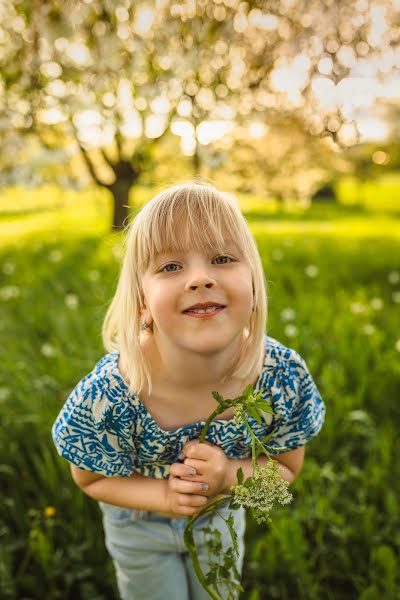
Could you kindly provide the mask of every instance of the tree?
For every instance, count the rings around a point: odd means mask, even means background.
[[[14,147],[22,148],[29,155],[27,148],[44,148],[48,155],[53,149],[64,157],[64,170],[73,151],[79,152],[87,172],[96,184],[108,187],[114,199],[113,227],[121,228],[126,220],[129,190],[144,174],[152,171],[155,149],[164,143],[169,131],[181,137],[181,153],[192,156],[194,173],[212,173],[222,165],[232,151],[234,127],[249,127],[254,120],[272,126],[275,118],[298,116],[305,122],[302,135],[317,136],[328,134],[335,144],[342,144],[342,125],[352,118],[338,104],[326,102],[355,65],[383,55],[388,44],[398,45],[394,9],[389,0],[375,3],[325,0],[268,1],[214,0],[185,1],[156,0],[152,2],[127,4],[121,0],[64,1],[10,0],[1,6],[2,79],[1,120],[3,131],[3,156],[14,157],[6,165],[9,175],[19,163]],[[218,151],[216,142],[223,136],[226,142],[222,153]],[[27,138],[35,139],[35,143],[27,144]]]

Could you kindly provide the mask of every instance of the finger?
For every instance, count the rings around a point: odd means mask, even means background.
[[[191,441],[184,445],[182,449],[182,453],[188,458],[194,458],[204,460],[208,460],[212,458],[215,452],[215,449],[219,447],[212,444],[204,443],[200,443]]]
[[[185,507],[183,506],[190,507],[201,507],[205,506],[208,502],[208,498],[202,496],[191,494],[177,494],[177,501],[180,506]]]
[[[173,477],[192,477],[198,474],[197,473],[197,472],[192,473],[191,471],[193,471],[194,467],[189,466],[182,463],[173,463],[170,468],[170,472]]]
[[[170,481],[170,488],[174,491],[180,493],[195,495],[205,495],[208,489],[208,485],[204,482],[193,482],[185,480],[179,478],[175,478]]]
[[[207,465],[207,461],[193,458],[185,458],[183,464],[186,468],[193,468],[195,469],[198,476],[204,474],[206,470]]]

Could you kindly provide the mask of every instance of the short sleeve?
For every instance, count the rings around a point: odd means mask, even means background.
[[[268,441],[267,446],[271,454],[277,454],[294,450],[305,445],[308,441],[319,433],[324,423],[326,408],[320,394],[303,358],[294,350],[288,348],[288,355],[280,360],[276,370],[272,391],[272,406],[274,413],[271,432],[271,437]]]
[[[106,476],[130,476],[134,472],[136,453],[132,433],[135,415],[134,408],[121,384],[113,374],[107,371],[106,362],[102,359],[93,371],[84,377],[70,394],[52,427],[51,432],[58,454],[76,466]]]

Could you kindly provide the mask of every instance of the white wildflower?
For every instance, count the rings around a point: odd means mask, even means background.
[[[63,257],[63,253],[58,249],[53,249],[49,254],[49,260],[54,263],[57,263],[61,261]]]
[[[288,324],[285,328],[284,331],[286,336],[290,337],[294,337],[297,335],[298,331],[297,327],[296,326],[292,324]]]
[[[47,343],[46,343],[41,346],[41,353],[46,357],[52,357],[56,355],[56,351],[54,347]]]
[[[371,335],[375,333],[376,329],[376,327],[372,324],[368,323],[363,326],[363,332],[368,335]]]
[[[272,258],[276,261],[280,261],[283,259],[284,255],[281,249],[274,249],[271,254]]]
[[[398,339],[395,344],[395,347],[396,351],[400,352],[400,339]]]
[[[235,485],[232,489],[234,497],[234,501],[243,507],[252,509],[252,514],[258,523],[267,522],[272,522],[269,514],[276,501],[283,505],[290,503],[293,498],[292,494],[288,491],[289,482],[283,479],[280,475],[275,460],[269,460],[265,467],[255,466],[254,475],[249,483]]]
[[[9,388],[5,387],[0,387],[0,402],[7,400],[10,395],[11,392]]]
[[[400,304],[400,291],[397,291],[392,293],[392,299],[394,303],[399,304]]]
[[[67,307],[71,309],[76,309],[79,304],[79,300],[77,296],[76,295],[71,293],[66,295],[64,300]]]
[[[389,283],[394,284],[396,284],[400,282],[400,273],[397,271],[391,271],[388,275],[388,279]]]
[[[121,259],[123,256],[124,251],[122,245],[118,244],[117,244],[112,247],[112,252],[114,256],[117,260]]]
[[[382,299],[378,297],[374,298],[373,298],[370,303],[371,308],[378,311],[378,310],[382,310],[384,304]]]
[[[319,268],[315,265],[311,264],[305,268],[305,273],[308,277],[313,278],[317,276],[319,272]]]
[[[285,321],[289,321],[295,319],[296,317],[296,312],[294,309],[290,308],[286,308],[282,310],[280,314],[281,320]]]
[[[15,263],[11,261],[6,261],[3,265],[2,270],[4,274],[9,275],[13,274],[15,270]]]
[[[91,270],[90,272],[89,270],[88,276],[89,280],[95,282],[93,281],[98,281],[100,277],[100,275],[99,271],[95,270]]]
[[[357,302],[354,302],[350,304],[350,311],[355,314],[361,314],[367,311],[367,307],[361,303]]]
[[[4,287],[0,289],[0,298],[4,300],[8,300],[14,298],[16,298],[20,296],[20,288],[16,286],[12,285],[10,286],[4,286]]]

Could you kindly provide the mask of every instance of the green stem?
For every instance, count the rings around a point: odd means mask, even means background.
[[[221,407],[218,407],[218,408],[214,410],[208,418],[203,428],[199,439],[199,443],[203,443],[205,440],[208,429],[211,422],[214,418],[216,416],[221,413]]]
[[[208,584],[202,571],[198,557],[194,540],[193,529],[194,523],[202,516],[210,512],[215,512],[217,507],[226,503],[230,500],[230,496],[217,499],[213,501],[193,517],[190,517],[184,531],[184,541],[190,554],[193,566],[199,580],[205,589],[214,600],[224,600],[214,588]]]

